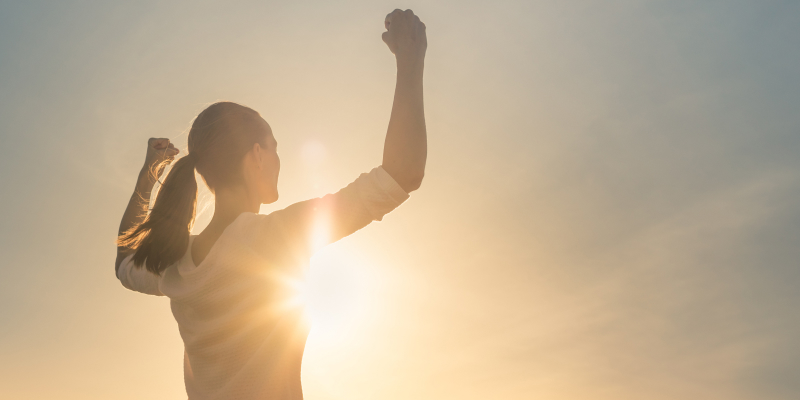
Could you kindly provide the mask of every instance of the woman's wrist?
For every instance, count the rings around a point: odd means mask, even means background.
[[[410,62],[402,63],[398,59],[397,72],[397,83],[400,85],[410,87],[422,86],[424,66],[422,61],[414,63]]]
[[[146,165],[145,164],[140,171],[137,181],[136,187],[137,191],[142,192],[147,191],[151,191],[155,184],[156,180],[151,168]]]
[[[397,65],[397,69],[398,75],[403,74],[410,75],[414,76],[417,75],[421,76],[424,69],[424,58],[418,57],[397,57],[396,61]]]

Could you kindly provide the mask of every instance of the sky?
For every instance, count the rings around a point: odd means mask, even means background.
[[[0,399],[183,399],[182,343],[167,299],[126,291],[112,274],[115,235],[151,137],[168,137],[184,151],[190,122],[205,107],[219,100],[235,101],[258,110],[274,129],[282,161],[279,202],[261,208],[264,214],[336,190],[380,163],[394,87],[394,60],[381,39],[384,15],[396,8],[412,8],[428,26],[425,97],[429,145],[428,166],[422,188],[392,214],[315,255],[309,285],[314,324],[303,361],[303,387],[307,400],[411,399],[797,399],[800,395],[800,112],[800,3],[789,1],[409,1],[296,1],[291,2],[247,1],[52,1],[0,2],[0,342]],[[199,232],[211,216],[207,191],[195,231]]]

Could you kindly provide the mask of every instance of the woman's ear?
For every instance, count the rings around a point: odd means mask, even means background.
[[[254,160],[258,166],[259,170],[263,169],[263,156],[264,156],[263,152],[264,150],[259,143],[255,142],[253,145],[252,153],[253,151]]]

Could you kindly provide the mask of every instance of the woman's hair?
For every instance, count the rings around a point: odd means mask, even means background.
[[[195,168],[212,192],[221,187],[242,184],[241,161],[254,143],[266,144],[266,133],[263,121],[258,113],[250,108],[229,102],[219,102],[208,107],[197,116],[188,135],[188,154],[177,161],[167,175],[158,193],[154,204],[149,214],[141,224],[133,227],[118,238],[117,245],[135,249],[133,258],[134,264],[140,267],[144,264],[149,272],[158,274],[182,257],[188,248],[191,228],[194,222],[197,197],[197,184],[194,172]],[[148,199],[143,199],[146,205]]]

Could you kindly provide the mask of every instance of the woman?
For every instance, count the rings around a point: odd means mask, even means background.
[[[185,346],[185,383],[189,399],[302,399],[300,369],[308,328],[303,322],[302,310],[291,302],[292,292],[286,281],[301,275],[316,245],[338,240],[377,220],[400,204],[422,183],[427,151],[423,103],[423,65],[427,43],[424,24],[410,11],[395,10],[386,17],[383,38],[397,60],[397,82],[393,108],[386,137],[382,165],[363,175],[337,193],[298,203],[268,215],[257,214],[261,204],[276,202],[280,163],[270,126],[253,109],[227,102],[213,104],[196,117],[188,137],[188,154],[178,160],[167,175],[148,216],[141,213],[142,199],[148,199],[157,177],[179,152],[167,139],[150,139],[144,167],[120,225],[116,266],[117,276],[126,288],[148,294],[168,296]],[[210,224],[198,235],[189,234],[195,217],[197,190],[195,169],[215,196],[215,211]],[[324,236],[319,236],[319,226],[325,226]]]

